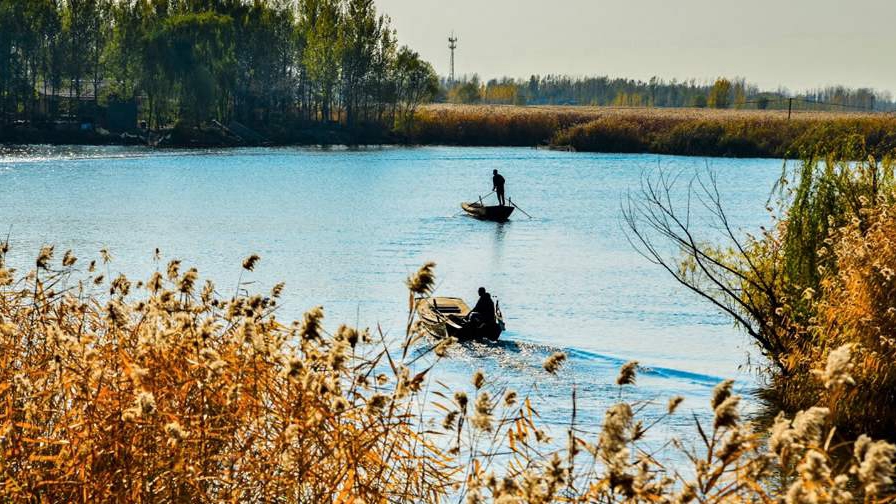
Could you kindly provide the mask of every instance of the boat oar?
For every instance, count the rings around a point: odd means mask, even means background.
[[[487,198],[491,195],[495,193],[494,189],[493,191],[492,191],[484,196],[479,196],[479,200],[480,204],[484,206],[484,204],[482,200],[485,198]]]
[[[510,199],[511,200],[509,200],[512,206],[519,210],[529,218],[532,219],[533,217],[524,210],[518,206]]]

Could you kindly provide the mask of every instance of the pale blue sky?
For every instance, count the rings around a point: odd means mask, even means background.
[[[401,42],[419,51],[443,75],[448,73],[447,34],[453,29],[460,40],[456,56],[457,73],[478,73],[485,78],[507,75],[523,78],[533,73],[620,76],[647,79],[651,76],[709,79],[718,76],[742,76],[769,89],[782,85],[794,91],[829,84],[844,84],[854,87],[867,86],[896,93],[896,0],[740,0],[458,0],[376,0],[380,9],[391,17]]]

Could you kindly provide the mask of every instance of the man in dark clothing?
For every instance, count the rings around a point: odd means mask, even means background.
[[[505,206],[505,191],[504,187],[505,183],[505,180],[503,176],[499,174],[497,169],[493,169],[493,191],[495,191],[497,195],[500,206]]]
[[[483,323],[495,323],[495,306],[490,295],[483,286],[478,289],[479,298],[472,311],[468,314],[467,318],[469,321]]]

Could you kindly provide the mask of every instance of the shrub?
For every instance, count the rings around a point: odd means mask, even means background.
[[[636,121],[629,119],[618,119],[603,117],[559,132],[554,138],[555,143],[571,146],[577,150],[582,151],[611,152],[642,152],[647,148],[646,139],[641,131],[641,127]]]
[[[896,305],[896,246],[892,239],[896,234],[896,210],[891,202],[882,202],[876,205],[863,198],[867,206],[862,208],[863,219],[855,218],[833,232],[830,246],[820,248],[819,255],[832,257],[836,265],[836,273],[824,276],[816,310],[818,314],[817,324],[812,329],[819,341],[809,356],[814,363],[836,358],[835,349],[846,346],[858,356],[857,363],[850,371],[857,385],[845,391],[825,391],[825,399],[841,424],[868,428],[878,432],[892,431],[896,417]]]

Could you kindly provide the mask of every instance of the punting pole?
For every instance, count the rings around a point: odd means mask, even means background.
[[[512,206],[516,208],[525,214],[528,218],[532,219],[533,217],[524,210],[516,205],[512,200],[513,199],[509,199],[510,202]]]

